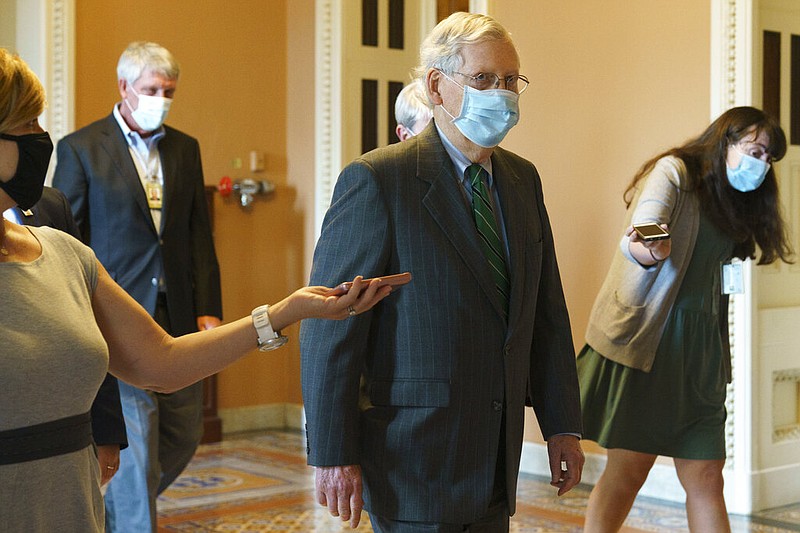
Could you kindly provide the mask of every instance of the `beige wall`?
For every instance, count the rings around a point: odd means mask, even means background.
[[[492,14],[512,31],[522,57],[522,70],[533,82],[522,98],[522,120],[503,145],[534,161],[542,175],[577,346],[579,350],[588,315],[620,233],[623,214],[622,191],[638,166],[648,157],[699,132],[709,120],[710,1],[704,0],[563,0],[558,2],[506,0],[492,2]],[[225,318],[241,317],[255,305],[276,300],[305,281],[313,247],[314,139],[314,0],[238,0],[234,2],[194,2],[189,13],[185,4],[141,0],[135,4],[118,0],[83,0],[77,2],[78,44],[77,126],[106,115],[117,98],[114,70],[118,55],[130,39],[154,39],[171,49],[182,63],[183,74],[169,123],[200,139],[207,183],[215,184],[222,175],[247,176],[232,169],[231,160],[257,148],[267,154],[267,177],[277,182],[278,192],[246,214],[231,201],[216,200],[216,241],[222,266]],[[292,343],[279,352],[252,355],[220,374],[220,406],[225,407],[300,401],[297,327],[288,330]],[[526,438],[540,441],[532,416]]]

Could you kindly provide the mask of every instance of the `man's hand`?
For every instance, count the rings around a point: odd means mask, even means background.
[[[315,481],[317,500],[320,505],[327,506],[332,516],[340,516],[343,522],[349,521],[351,528],[356,528],[359,524],[363,507],[362,490],[362,477],[360,465],[348,465],[345,466],[316,467]]]
[[[108,445],[97,445],[97,455],[100,469],[101,479],[101,486],[107,484],[118,471],[120,460],[120,448],[119,444],[112,444]]]
[[[551,436],[548,440],[547,444],[551,474],[551,485],[559,488],[558,496],[565,494],[580,482],[585,459],[580,444],[579,437],[564,434]]]

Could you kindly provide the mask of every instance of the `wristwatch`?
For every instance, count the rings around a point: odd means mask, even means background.
[[[268,311],[269,305],[263,305],[254,309],[251,314],[254,326],[258,334],[258,349],[261,351],[269,351],[280,347],[288,342],[288,337],[281,335],[280,331],[274,331],[270,322]]]

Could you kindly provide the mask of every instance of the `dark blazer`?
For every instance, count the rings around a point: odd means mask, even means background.
[[[92,429],[94,440],[97,445],[119,444],[122,450],[128,446],[126,430],[120,400],[120,395],[117,380],[114,376],[107,374],[91,407]],[[78,228],[71,214],[69,205],[63,194],[57,190],[46,186],[43,191],[42,197],[30,211],[24,211],[17,207],[13,208],[21,222],[26,225],[35,226],[47,226],[55,228],[80,238]]]
[[[485,513],[490,501],[498,452],[504,454],[506,486],[512,515],[523,438],[524,410],[529,382],[532,404],[545,437],[560,433],[581,433],[579,396],[572,338],[540,178],[532,163],[498,147],[491,158],[508,240],[511,294],[508,323],[504,318],[499,297],[479,244],[470,206],[433,123],[416,138],[368,153],[346,167],[339,176],[314,257],[310,284],[333,286],[358,274],[371,277],[410,271],[414,278],[370,311],[343,321],[305,320],[301,328],[302,384],[307,420],[309,463],[313,465],[361,465],[368,511],[396,520],[468,523]],[[359,378],[363,372],[372,407],[358,411]]]
[[[205,195],[199,147],[197,140],[168,126],[159,146],[164,179],[164,185],[161,236],[156,232],[141,183],[122,131],[112,114],[61,139],[57,146],[57,163],[53,183],[67,196],[84,242],[90,246],[113,279],[152,315],[156,306],[159,273],[163,271],[172,335],[180,335],[197,331],[196,317],[205,315],[222,317],[219,267],[215,253]]]

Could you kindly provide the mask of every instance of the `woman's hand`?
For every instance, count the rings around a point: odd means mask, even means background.
[[[101,486],[107,484],[117,472],[120,464],[120,446],[117,444],[112,444],[108,445],[97,445],[97,456],[99,464],[101,477]]]
[[[625,230],[625,235],[629,237],[629,249],[634,258],[641,264],[645,266],[651,266],[668,258],[671,253],[671,238],[649,241],[643,240],[631,225]],[[664,229],[668,231],[668,224],[658,224]]]
[[[309,318],[319,318],[340,320],[351,317],[369,310],[392,292],[392,287],[388,285],[381,285],[381,278],[376,278],[368,282],[364,281],[362,276],[358,276],[353,280],[353,284],[348,292],[342,295],[329,295],[331,289],[323,286],[310,286],[299,289],[283,300],[269,307],[270,321],[274,329],[279,330],[297,321]]]

